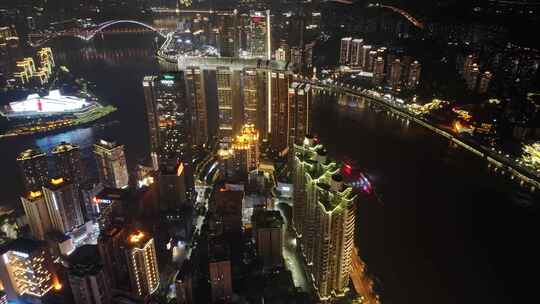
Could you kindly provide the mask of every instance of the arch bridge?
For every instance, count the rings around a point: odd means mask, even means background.
[[[87,28],[75,28],[59,31],[47,33],[33,33],[29,34],[29,44],[34,47],[38,47],[56,38],[63,37],[72,37],[80,39],[84,41],[88,41],[92,40],[95,36],[109,27],[119,24],[130,24],[137,25],[155,32],[161,36],[165,38],[167,33],[150,25],[146,23],[135,20],[111,20],[99,24],[93,27]]]

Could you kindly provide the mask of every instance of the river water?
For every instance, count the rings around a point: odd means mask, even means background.
[[[506,178],[491,172],[484,161],[460,148],[454,147],[445,139],[423,128],[367,107],[356,109],[336,105],[334,98],[317,98],[314,116],[315,131],[335,157],[355,159],[369,175],[376,189],[377,196],[362,198],[359,203],[357,244],[371,274],[376,276],[383,303],[520,303],[534,294],[535,280],[529,280],[534,271],[540,252],[534,245],[540,227],[538,205],[539,199]],[[95,83],[97,96],[118,107],[118,111],[97,126],[80,128],[51,135],[19,138],[0,141],[0,169],[0,202],[4,205],[16,205],[22,186],[16,168],[15,158],[19,152],[34,145],[46,152],[63,140],[80,145],[88,167],[92,168],[92,144],[101,137],[113,139],[125,144],[128,163],[131,169],[148,155],[147,132],[145,127],[144,100],[141,83],[143,76],[158,72],[158,66],[154,56],[154,41],[151,35],[113,35],[89,44],[70,39],[54,42],[52,46],[57,64],[65,65],[76,75]]]

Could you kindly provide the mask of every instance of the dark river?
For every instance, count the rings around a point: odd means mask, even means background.
[[[339,106],[319,98],[314,116],[316,132],[334,156],[354,158],[371,177],[378,197],[363,198],[359,203],[358,224],[358,246],[371,274],[376,277],[383,303],[527,303],[534,297],[537,279],[533,279],[540,252],[535,245],[540,230],[539,199],[506,178],[490,171],[484,161],[460,148],[453,147],[447,140],[423,128],[370,108],[354,109]],[[154,56],[153,35],[114,35],[89,43],[68,39],[51,44],[57,64],[65,65],[75,74],[96,84],[96,94],[106,102],[118,106],[118,111],[97,126],[81,128],[52,135],[11,139],[0,141],[0,169],[0,202],[4,205],[17,205],[22,186],[16,169],[15,158],[19,152],[35,145],[45,152],[63,140],[80,145],[89,168],[93,165],[91,146],[100,137],[112,138],[125,145],[130,169],[144,159],[148,152],[144,110],[144,100],[141,83],[143,76],[158,72],[158,66]]]

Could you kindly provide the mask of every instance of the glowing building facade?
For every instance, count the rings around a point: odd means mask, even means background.
[[[54,175],[63,177],[64,180],[76,183],[78,188],[84,180],[83,164],[81,160],[80,149],[78,145],[71,144],[71,143],[62,142],[53,148],[52,153],[52,157],[54,161],[56,171]]]
[[[249,52],[251,57],[264,59],[271,60],[271,35],[270,12],[271,11],[267,10],[263,12],[255,11],[250,13],[250,24],[248,38]]]
[[[288,136],[289,102],[289,87],[292,81],[292,75],[284,72],[270,72],[271,76],[270,86],[269,117],[270,140],[271,146],[275,151],[280,152],[284,150],[287,146]]]
[[[47,184],[48,180],[49,173],[46,154],[38,150],[32,149],[28,149],[19,154],[16,160],[18,165],[20,174],[22,178],[24,186],[27,191],[33,191],[40,190],[43,185]]]
[[[253,124],[245,124],[242,128],[240,134],[236,136],[232,146],[235,156],[235,160],[237,171],[244,175],[257,168],[259,163],[259,133]]]
[[[27,192],[27,196],[21,197],[21,201],[26,215],[29,227],[33,237],[38,240],[45,240],[46,234],[52,230],[52,225],[46,203],[43,195],[41,190]]]
[[[356,205],[355,204],[356,197],[351,187],[344,185],[340,169],[336,163],[328,160],[325,149],[320,145],[316,145],[311,137],[306,137],[304,144],[295,146],[295,154],[293,162],[294,199],[293,218],[293,224],[317,294],[322,301],[338,296],[343,296],[348,289],[354,243]]]
[[[47,249],[46,243],[27,239],[17,239],[4,246],[1,253],[2,257],[0,260],[0,278],[9,301],[17,301],[19,297],[26,295],[37,298],[41,298],[47,294],[54,286],[54,275],[51,270],[52,261]]]
[[[48,185],[43,187],[43,192],[52,224],[53,230],[65,234],[82,225],[84,222],[79,201],[79,197],[77,189],[73,183],[67,181],[62,178],[53,178]]]
[[[193,144],[201,146],[207,143],[208,139],[208,118],[206,100],[205,83],[203,70],[198,67],[189,67],[185,70],[188,89],[190,97],[191,122],[192,128]]]
[[[134,295],[140,298],[146,298],[153,294],[159,288],[159,275],[158,266],[155,248],[154,239],[145,232],[139,231],[135,231],[128,236],[125,245],[125,256],[127,263],[131,285],[131,290]]]
[[[101,139],[94,146],[94,155],[96,159],[100,182],[106,187],[115,188],[126,188],[129,184],[129,178],[124,150],[124,146],[120,145],[115,142],[108,141]]]

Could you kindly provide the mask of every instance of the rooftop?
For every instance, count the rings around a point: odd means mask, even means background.
[[[99,255],[98,250],[96,245],[83,245],[75,250],[73,254],[68,258],[69,266],[69,271],[71,275],[79,276],[80,277],[88,275],[94,275],[98,273],[102,268],[101,260]]]
[[[53,154],[60,153],[68,152],[74,150],[78,150],[80,146],[65,142],[61,142],[61,143],[53,148],[52,152]]]
[[[27,160],[39,157],[43,157],[47,155],[46,154],[36,149],[28,149],[22,152],[21,152],[17,158],[18,161]]]
[[[252,217],[252,221],[255,225],[255,227],[260,228],[281,228],[283,224],[283,219],[280,212],[276,210],[263,210],[259,211],[255,211]]]

